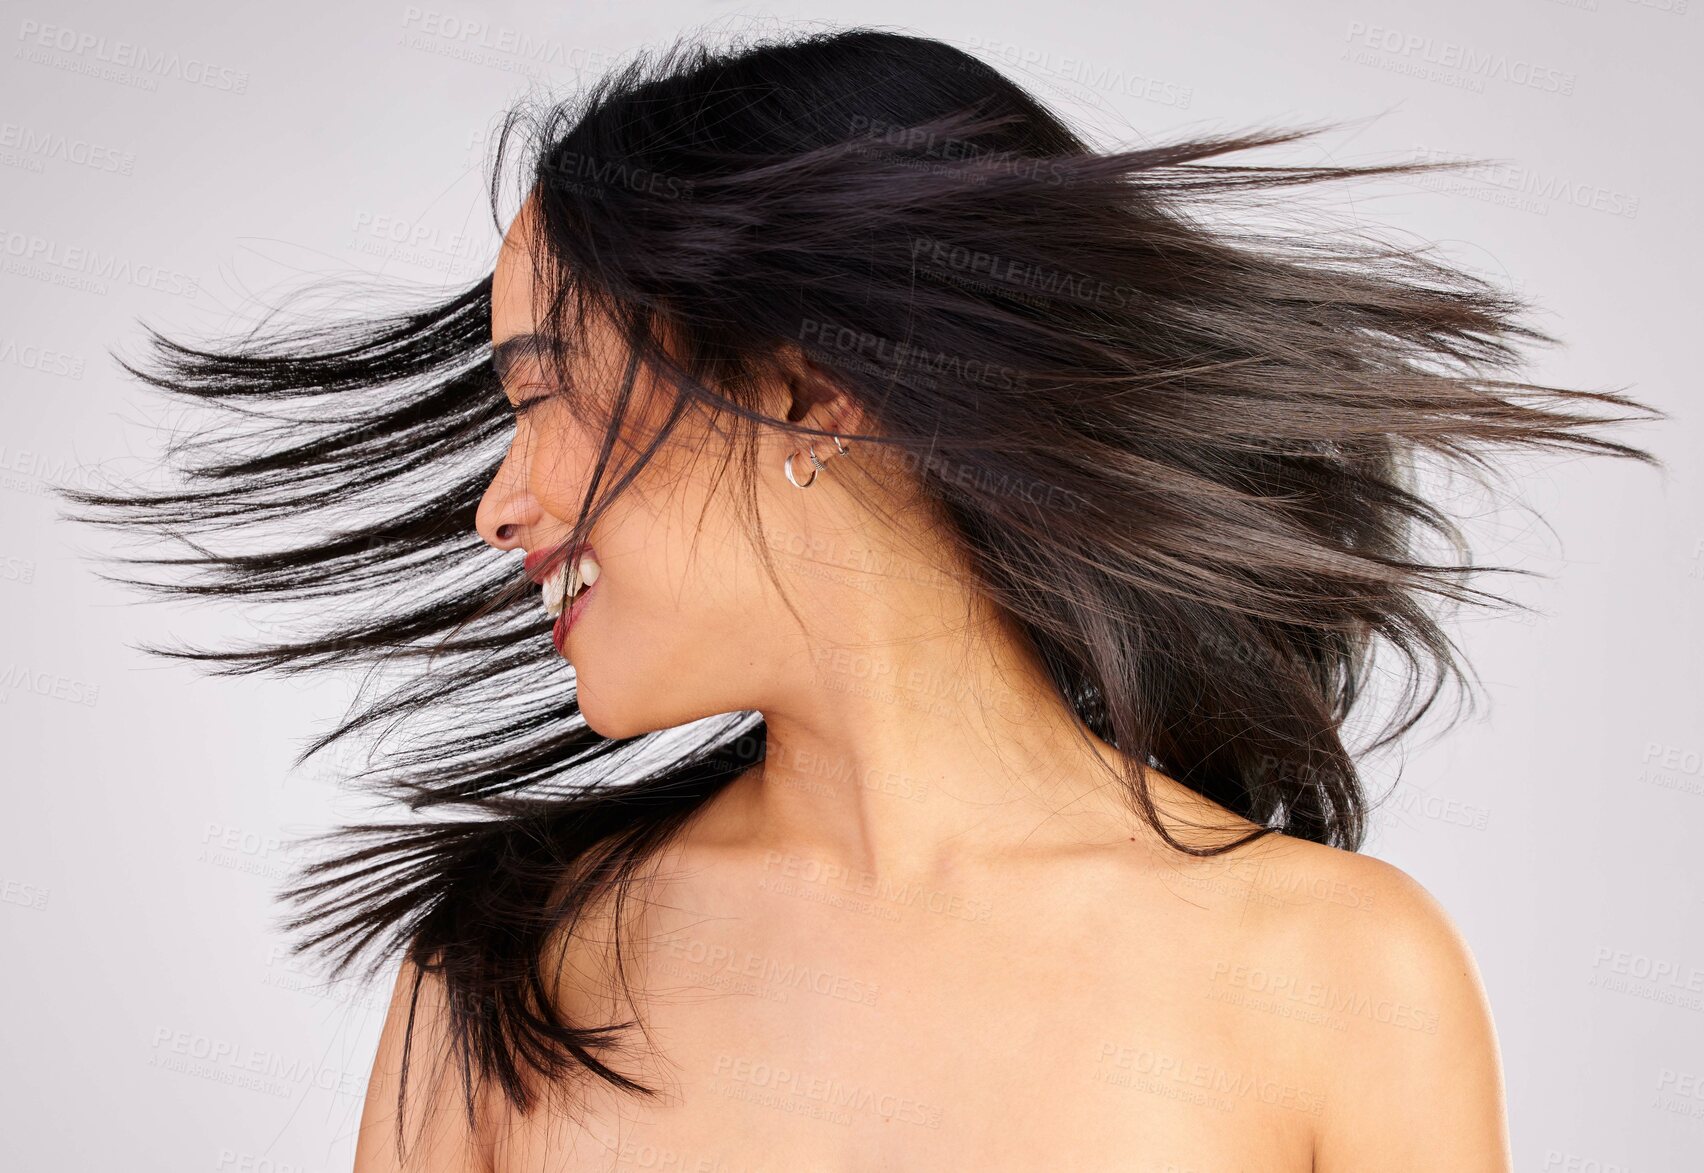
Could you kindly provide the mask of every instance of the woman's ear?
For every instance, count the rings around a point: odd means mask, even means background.
[[[789,397],[784,419],[791,423],[803,422],[835,433],[860,430],[861,413],[856,403],[825,369],[804,353],[795,351],[788,357],[784,381]]]

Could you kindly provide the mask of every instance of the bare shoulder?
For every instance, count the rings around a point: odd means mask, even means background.
[[[1228,863],[1258,914],[1261,971],[1225,974],[1225,986],[1321,1027],[1308,1033],[1311,1074],[1327,1092],[1314,1143],[1317,1173],[1376,1167],[1389,1173],[1445,1168],[1500,1173],[1510,1167],[1501,1063],[1491,1013],[1476,960],[1456,921],[1431,892],[1401,868],[1376,858],[1275,834],[1246,845]]]
[[[399,969],[385,1017],[366,1092],[353,1167],[354,1173],[485,1173],[492,1167],[490,1149],[482,1140],[484,1110],[476,1100],[474,1120],[470,1123],[456,1064],[450,1061],[449,1000],[440,975],[420,968],[405,958]]]
[[[1458,962],[1466,957],[1467,946],[1453,918],[1434,895],[1405,870],[1379,858],[1273,833],[1234,851],[1226,863],[1227,871],[1246,882],[1250,899],[1265,907],[1288,910],[1289,915],[1275,918],[1302,931],[1326,931],[1347,947],[1342,950],[1344,963],[1374,966],[1396,962],[1422,963],[1428,960]]]
[[[1156,854],[1183,879],[1193,878],[1255,910],[1267,910],[1270,915],[1259,918],[1271,932],[1304,935],[1312,953],[1330,944],[1347,966],[1433,962],[1449,967],[1467,959],[1466,944],[1452,918],[1428,889],[1399,867],[1373,857],[1270,831],[1217,856],[1191,858],[1175,851]],[[1197,849],[1255,835],[1262,828],[1163,775],[1154,774],[1154,793],[1169,830],[1183,843]]]

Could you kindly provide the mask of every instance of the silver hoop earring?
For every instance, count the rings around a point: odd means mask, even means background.
[[[815,454],[813,445],[807,444],[806,449],[812,468],[810,478],[801,483],[794,474],[793,462],[799,451],[795,450],[784,460],[784,469],[787,480],[796,487],[803,489],[813,485],[819,471],[827,467],[825,463]],[[836,434],[833,438],[838,455],[846,455],[850,449],[849,445],[843,443]]]
[[[823,466],[816,458],[813,451],[810,455],[813,466],[810,478],[802,483],[796,478],[793,468],[793,461],[798,454],[796,450],[784,460],[784,470],[788,481],[798,488],[804,489],[809,487],[814,483],[817,473]]]

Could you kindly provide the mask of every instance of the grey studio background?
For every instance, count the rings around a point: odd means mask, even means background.
[[[1667,473],[1603,457],[1524,460],[1521,491],[1553,530],[1514,510],[1483,514],[1469,528],[1481,560],[1540,573],[1482,580],[1540,614],[1468,617],[1453,630],[1483,682],[1483,709],[1447,736],[1368,764],[1375,792],[1403,769],[1367,849],[1420,879],[1450,911],[1480,960],[1502,1042],[1517,1168],[1528,1173],[1681,1173],[1704,1168],[1704,731],[1699,614],[1704,601],[1697,375],[1700,157],[1696,148],[1704,17],[1696,0],[1151,4],[1081,8],[939,0],[769,8],[683,3],[114,4],[6,3],[0,110],[0,513],[0,712],[6,750],[0,869],[6,1061],[0,1087],[8,1169],[317,1173],[348,1169],[387,987],[330,989],[286,951],[272,892],[291,872],[290,840],[368,809],[335,785],[335,761],[289,768],[295,754],[345,712],[356,678],[215,678],[130,645],[242,646],[256,634],[239,613],[156,601],[97,577],[96,554],[134,552],[105,530],[61,524],[48,485],[145,475],[162,420],[158,399],[124,378],[107,353],[141,354],[140,318],[175,337],[210,337],[250,326],[288,290],[318,278],[365,273],[404,295],[473,281],[496,256],[482,169],[494,119],[529,86],[558,91],[694,27],[750,32],[801,21],[889,26],[943,38],[1001,65],[1106,145],[1246,127],[1353,120],[1305,144],[1224,161],[1375,163],[1424,155],[1499,159],[1475,172],[1322,188],[1332,208],[1515,286],[1566,345],[1532,352],[1531,378],[1561,386],[1626,390],[1674,417],[1613,432],[1663,457]]]

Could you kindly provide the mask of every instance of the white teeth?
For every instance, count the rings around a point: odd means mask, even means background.
[[[559,616],[569,600],[598,579],[600,568],[594,557],[588,553],[582,555],[572,567],[566,563],[559,565],[546,576],[541,585],[544,604],[548,616],[553,618]]]
[[[568,571],[566,565],[561,565],[552,570],[544,579],[541,585],[544,605],[548,615],[553,618],[559,615],[563,609],[567,583]]]

